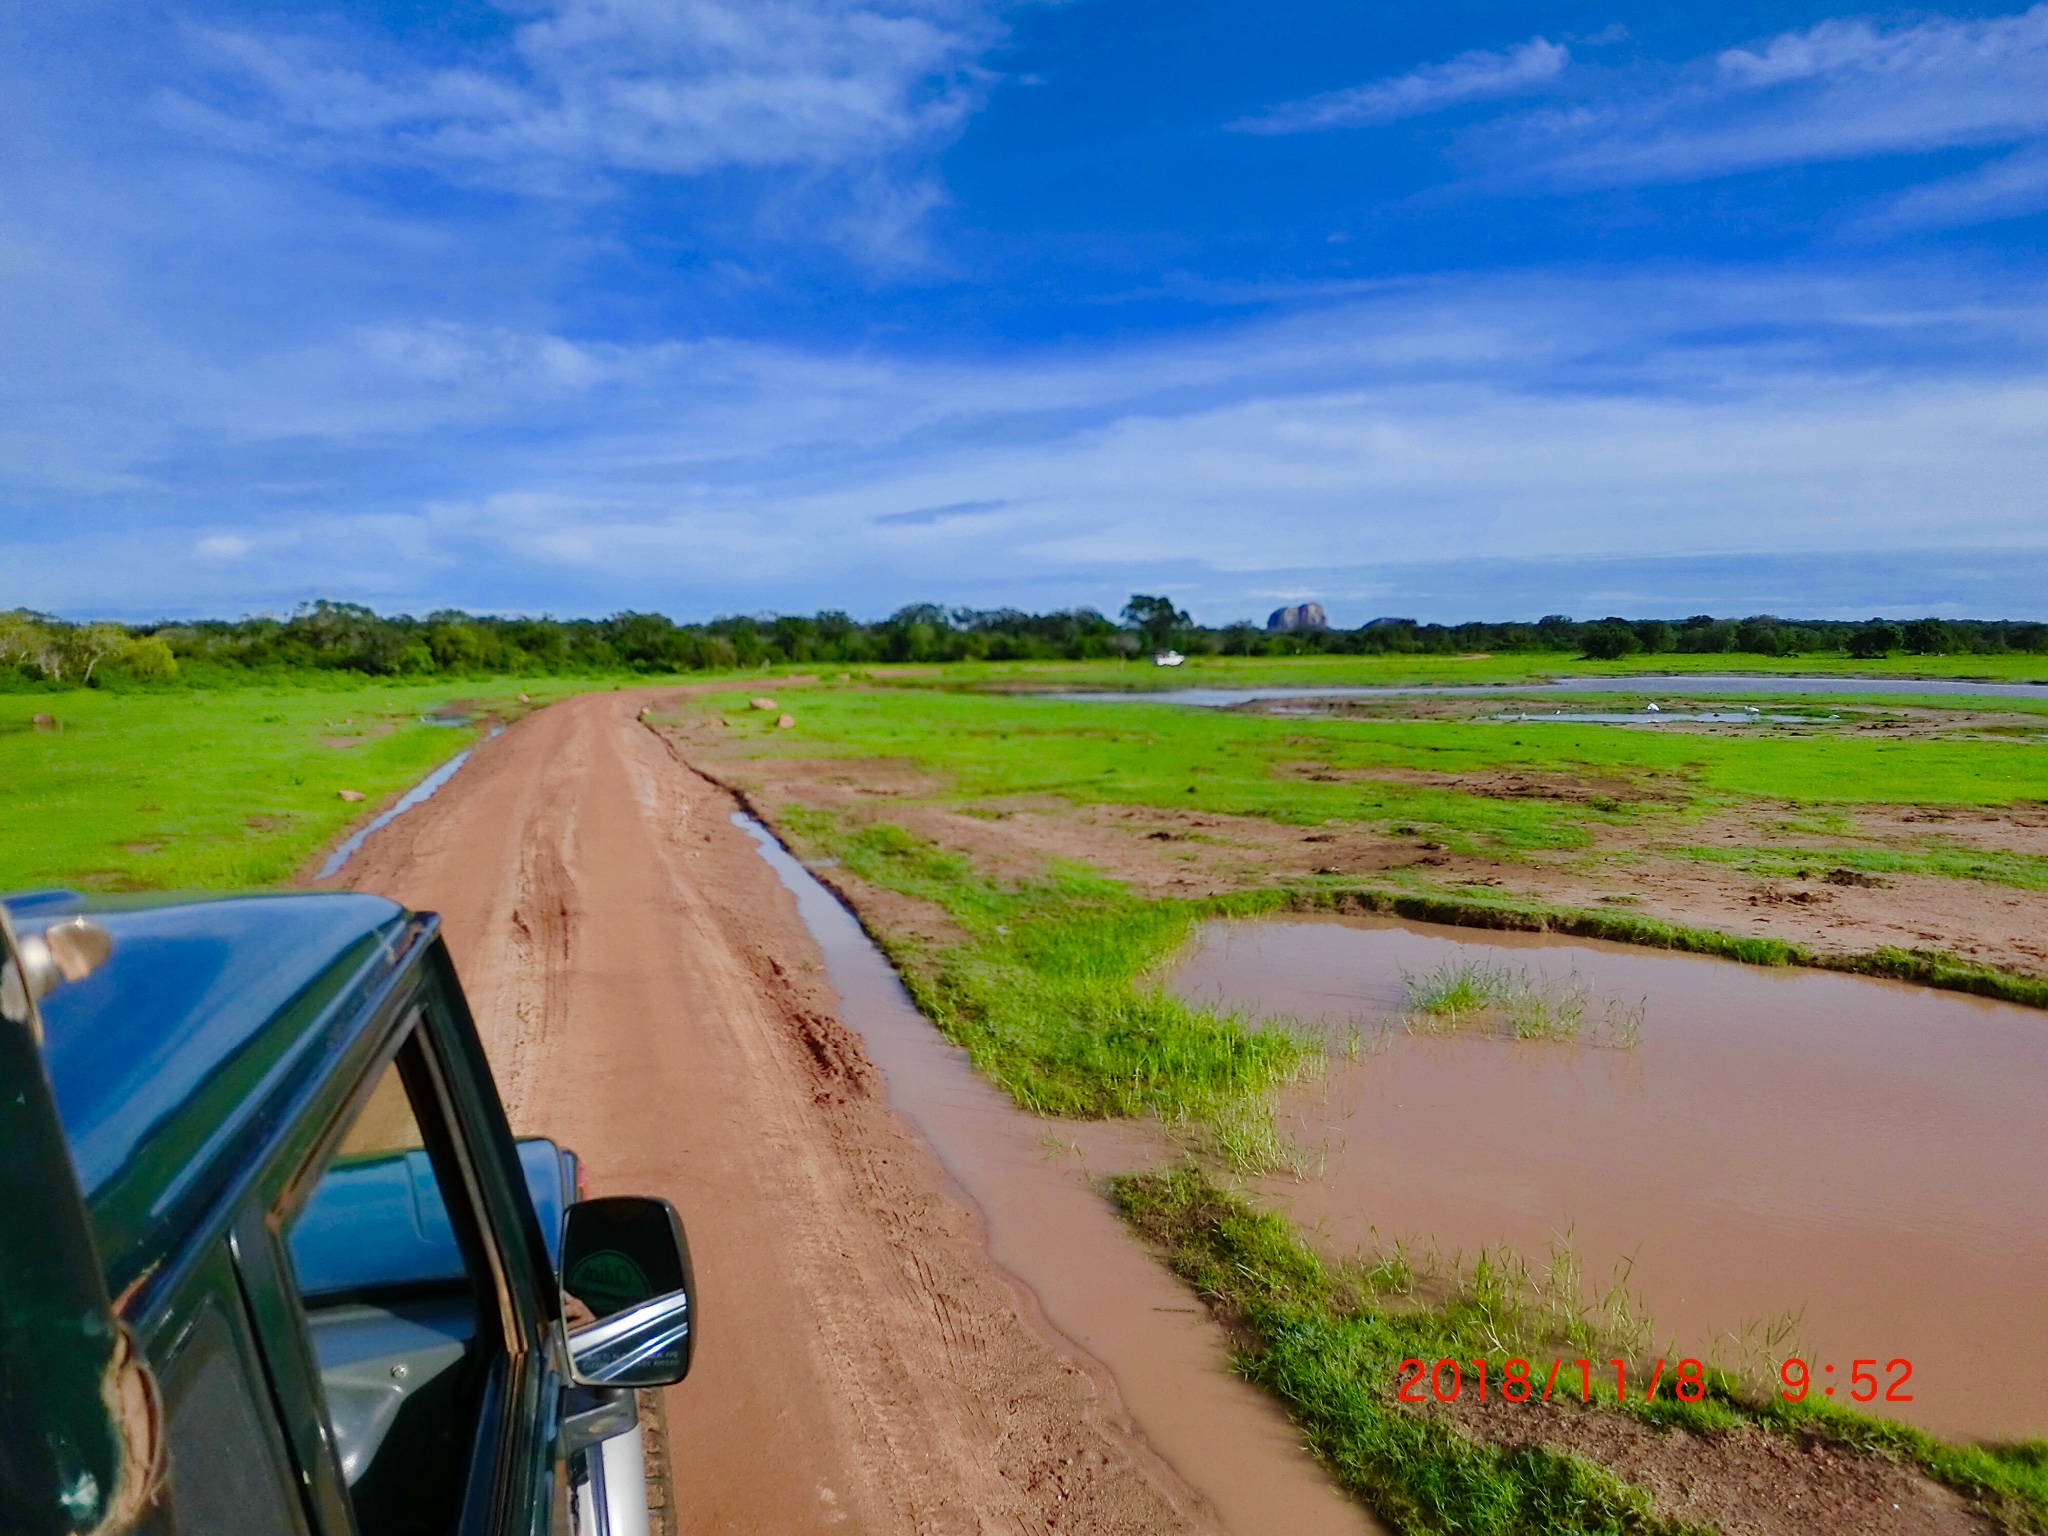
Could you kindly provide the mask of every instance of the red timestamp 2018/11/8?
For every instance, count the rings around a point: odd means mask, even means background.
[[[1507,1402],[1550,1401],[1566,1363],[1576,1368],[1564,1377],[1567,1394],[1575,1387],[1582,1401],[1591,1401],[1595,1391],[1595,1363],[1587,1359],[1553,1359],[1546,1374],[1522,1357],[1507,1358],[1490,1378],[1487,1358],[1423,1360],[1414,1356],[1400,1362],[1396,1395],[1402,1402],[1455,1401],[1469,1389],[1483,1402],[1491,1392]],[[1914,1371],[1910,1359],[1894,1358],[1885,1365],[1886,1382],[1875,1373],[1876,1359],[1858,1359],[1851,1364],[1849,1398],[1860,1403],[1877,1400],[1882,1386],[1885,1402],[1911,1402],[1912,1394],[1903,1389]],[[1672,1395],[1682,1402],[1699,1402],[1707,1395],[1706,1369],[1700,1360],[1686,1357],[1669,1379]],[[1788,1358],[1780,1367],[1781,1394],[1788,1402],[1804,1401],[1812,1388],[1812,1372],[1805,1360]],[[1598,1372],[1600,1394],[1605,1398],[1607,1370],[1612,1369],[1615,1399],[1626,1399],[1630,1389],[1627,1361],[1617,1358],[1604,1362]],[[1659,1357],[1643,1391],[1643,1402],[1652,1402],[1665,1380],[1666,1360]],[[1835,1396],[1834,1385],[1824,1385],[1823,1396]],[[1832,1376],[1836,1367],[1826,1363],[1821,1372]]]

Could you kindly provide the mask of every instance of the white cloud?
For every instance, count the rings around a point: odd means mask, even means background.
[[[2020,142],[2048,135],[2048,3],[2018,14],[1981,19],[1938,16],[1886,28],[1863,20],[1831,20],[1698,61],[1654,94],[1522,117],[1494,147],[1503,160],[1567,182],[1599,184],[1694,180],[1777,166]]]
[[[155,477],[143,496],[88,495],[14,472],[1,486],[10,504],[66,509],[39,525],[121,560],[38,560],[36,569],[90,569],[100,592],[250,592],[270,604],[320,592],[425,608],[448,602],[612,607],[885,606],[916,595],[1007,601],[1145,569],[1211,573],[1213,586],[1271,584],[1256,574],[1453,559],[1473,549],[1503,561],[1948,547],[2043,548],[2037,486],[2048,481],[2048,305],[2010,305],[1914,271],[1887,283],[1645,274],[1413,284],[1275,321],[1176,339],[994,360],[825,355],[734,341],[625,347],[442,323],[373,338],[391,367],[364,369],[361,335],[249,367],[222,393],[181,401],[177,436],[209,443],[203,479],[86,422],[100,478]],[[146,535],[203,500],[214,531],[167,553]],[[124,380],[121,401],[177,396],[181,375]],[[1986,367],[1970,338],[1997,338],[2009,361]],[[1980,361],[1942,367],[1953,343]]]
[[[1569,49],[1538,37],[1504,52],[1472,50],[1443,63],[1423,66],[1409,73],[1284,104],[1231,124],[1234,130],[1260,134],[1289,134],[1391,121],[1438,111],[1465,102],[1528,92],[1554,82],[1569,62]]]
[[[821,169],[865,162],[945,137],[976,107],[990,77],[974,61],[996,34],[992,22],[968,4],[934,0],[558,0],[515,28],[500,48],[435,68],[380,50],[365,36],[207,29],[191,34],[215,70],[217,89],[168,95],[165,108],[178,125],[235,145],[322,159],[354,159],[420,165],[449,175],[540,192],[583,193],[592,172],[693,176],[726,167]]]
[[[2035,213],[2048,208],[2048,145],[2037,142],[1961,175],[1938,180],[1900,195],[1868,222],[1877,230],[1905,227],[1941,227],[1963,225]]]

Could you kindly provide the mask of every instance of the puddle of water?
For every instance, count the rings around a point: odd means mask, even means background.
[[[1420,696],[1479,697],[1531,694],[1607,693],[1700,696],[1731,694],[1948,695],[2048,699],[2048,682],[1999,682],[1946,679],[1759,674],[1708,674],[1686,675],[1636,674],[1591,676],[1515,684],[1218,688],[1190,688],[1144,691],[1066,691],[1039,696],[1073,702],[1163,702],[1221,708],[1262,701]]]
[[[1153,1448],[1211,1503],[1232,1536],[1356,1536],[1381,1529],[1364,1510],[1337,1491],[1301,1445],[1300,1435],[1270,1398],[1228,1372],[1225,1343],[1198,1303],[1128,1236],[1072,1154],[1061,1156],[1053,1141],[1079,1145],[1084,1159],[1098,1172],[1153,1164],[1159,1151],[1136,1127],[1049,1122],[1027,1115],[981,1077],[915,1008],[890,964],[843,905],[751,817],[734,814],[797,901],[800,916],[823,953],[844,1021],[858,1031],[887,1084],[890,1101],[924,1136],[947,1173],[985,1220],[992,1256],[1031,1294],[1063,1348],[1078,1346],[1112,1373],[1124,1405]]]
[[[315,878],[324,880],[338,873],[369,837],[405,812],[428,800],[453,777],[468,759],[474,749],[464,749],[439,766],[405,793],[397,802],[345,839],[330,854]],[[494,738],[503,731],[499,725],[489,732],[486,739]]]
[[[1313,1179],[1269,1182],[1265,1191],[1339,1250],[1425,1240],[1445,1254],[1506,1242],[1536,1264],[1569,1231],[1589,1282],[1603,1290],[1621,1260],[1662,1345],[1695,1355],[1743,1326],[1792,1312],[1817,1391],[1847,1399],[1853,1361],[1910,1359],[1912,1404],[1867,1404],[1948,1436],[2007,1440],[2048,1434],[2048,1113],[2048,1015],[1956,994],[1829,973],[1771,969],[1585,941],[1360,919],[1211,925],[1172,981],[1185,997],[1308,1019],[1389,1027],[1405,1003],[1403,970],[1420,976],[1448,960],[1480,959],[1558,978],[1576,970],[1594,996],[1648,1005],[1633,1049],[1389,1030],[1381,1048],[1333,1065],[1326,1082],[1291,1094],[1282,1121],[1301,1144],[1327,1159]]]

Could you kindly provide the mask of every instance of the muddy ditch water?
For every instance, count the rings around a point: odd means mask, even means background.
[[[1909,985],[1792,969],[1771,969],[1553,936],[1493,934],[1374,919],[1211,923],[1170,980],[1186,998],[1313,1022],[1341,1041],[1357,1029],[1363,1048],[1283,1099],[1282,1126],[1310,1157],[1308,1177],[1266,1180],[1263,1191],[1338,1253],[1400,1242],[1448,1255],[1506,1243],[1539,1268],[1553,1241],[1568,1232],[1591,1289],[1605,1289],[1623,1264],[1661,1352],[1739,1359],[1744,1331],[1791,1315],[1795,1351],[1810,1364],[1814,1392],[1845,1403],[1857,1360],[1888,1384],[1910,1360],[1912,1402],[1859,1404],[1954,1438],[2008,1440],[2048,1434],[2048,1014]],[[1473,961],[1589,998],[1588,1025],[1577,1041],[1522,1040],[1481,1029],[1416,1033],[1402,1024],[1410,977]],[[1641,1023],[1618,1033],[1593,1027],[1608,1003]]]
[[[475,748],[471,747],[460,751],[434,769],[400,797],[394,804],[348,836],[332,850],[314,877],[315,881],[333,878],[373,834],[401,815],[430,799],[445,786],[468,760]],[[422,718],[425,724],[468,724],[467,719],[445,722]],[[487,741],[502,733],[503,726],[494,726],[486,736]]]
[[[1082,1351],[1108,1369],[1126,1409],[1154,1449],[1210,1503],[1232,1536],[1357,1536],[1382,1529],[1328,1481],[1276,1404],[1228,1370],[1225,1341],[1202,1307],[1130,1238],[1089,1177],[1157,1163],[1162,1150],[1137,1127],[1045,1121],[1025,1113],[983,1079],[914,1007],[893,968],[844,906],[753,818],[733,816],[795,897],[801,918],[823,953],[844,1023],[858,1031],[885,1079],[891,1103],[922,1134],[961,1193],[985,1221],[992,1258],[1020,1284],[1058,1348]]]

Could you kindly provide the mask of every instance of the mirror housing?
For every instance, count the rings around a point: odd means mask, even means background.
[[[562,1249],[561,1278],[566,1312],[578,1304],[595,1320],[567,1335],[572,1379],[586,1386],[657,1387],[682,1381],[690,1369],[695,1331],[696,1290],[687,1241],[680,1219],[670,1202],[658,1198],[621,1196],[578,1201],[567,1208]]]

